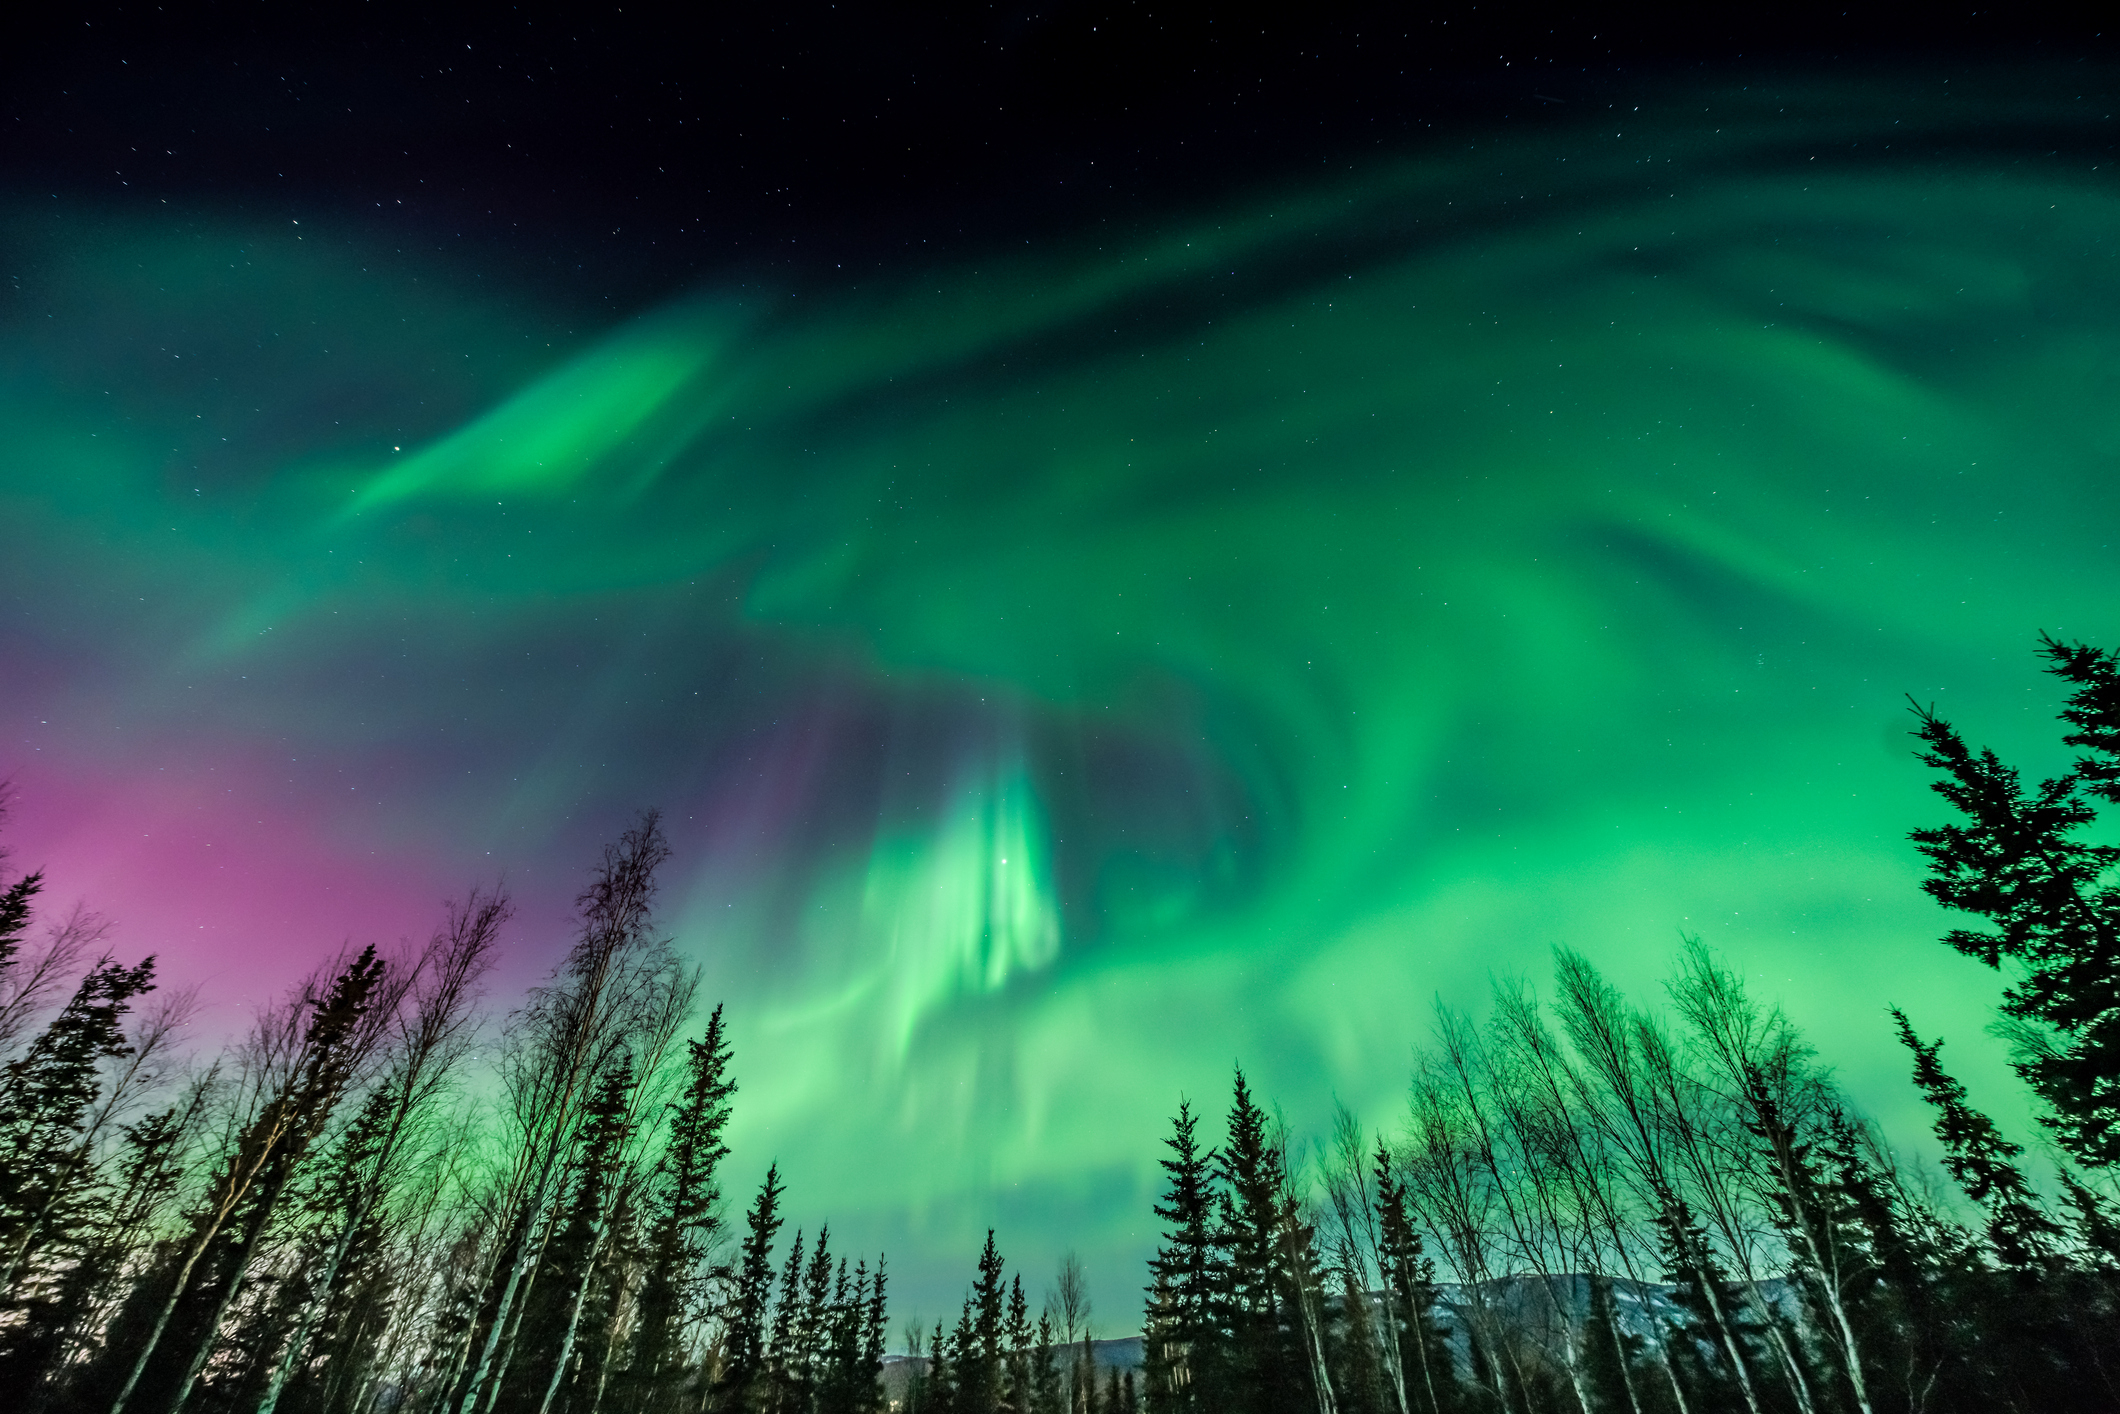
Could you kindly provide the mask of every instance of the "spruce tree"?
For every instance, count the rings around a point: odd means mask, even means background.
[[[78,1404],[79,1365],[98,1350],[111,1307],[122,1297],[127,1265],[144,1253],[178,1201],[189,1147],[205,1113],[212,1087],[196,1081],[176,1103],[121,1128],[117,1149],[86,1204],[72,1263],[49,1291],[35,1294],[21,1307],[20,1324],[10,1331],[0,1358],[0,1386],[25,1392],[25,1407]]]
[[[992,1372],[984,1368],[972,1295],[966,1295],[957,1324],[950,1337],[950,1350],[952,1379],[949,1397],[953,1414],[993,1414],[992,1392],[994,1385]]]
[[[1914,1080],[1936,1112],[1935,1131],[1944,1148],[1944,1164],[1951,1177],[1986,1216],[1986,1236],[1997,1263],[2008,1270],[2038,1270],[2050,1264],[2061,1233],[2059,1227],[2046,1214],[2030,1184],[2015,1161],[2023,1148],[2006,1138],[1989,1117],[1969,1105],[1964,1085],[1942,1069],[1939,1058],[1942,1041],[1922,1042],[1901,1010],[1891,1011],[1901,1040],[1915,1057]]]
[[[1876,1146],[1845,1109],[1830,1109],[1815,1149],[1826,1207],[1841,1231],[1846,1260],[1844,1297],[1856,1326],[1874,1388],[1902,1391],[1963,1388],[1974,1383],[1970,1362],[1979,1344],[1975,1334],[1965,1326],[1958,1287],[1973,1242],[1953,1229],[1939,1230],[1902,1200],[1894,1173],[1876,1155]],[[1893,1396],[1898,1403],[1913,1402],[1904,1394]]]
[[[888,1314],[886,1258],[880,1251],[871,1279],[863,1326],[862,1356],[870,1407],[880,1409],[885,1401],[881,1382],[886,1346],[886,1334]]]
[[[2084,1265],[2111,1270],[2120,1269],[2120,1213],[2111,1199],[2091,1189],[2064,1165],[2057,1174],[2072,1214],[2071,1229]]]
[[[1759,1407],[1752,1383],[1752,1367],[1759,1357],[1757,1335],[1744,1318],[1741,1293],[1724,1270],[1704,1227],[1683,1198],[1668,1190],[1658,1193],[1652,1218],[1659,1240],[1674,1318],[1669,1350],[1671,1361],[1696,1408]]]
[[[1375,1155],[1376,1212],[1379,1226],[1379,1264],[1385,1284],[1386,1319],[1394,1324],[1408,1370],[1408,1394],[1415,1408],[1430,1414],[1446,1414],[1457,1407],[1457,1382],[1449,1336],[1432,1317],[1438,1302],[1432,1262],[1425,1256],[1422,1239],[1409,1210],[1408,1197],[1387,1149],[1380,1142]]]
[[[1226,1264],[1221,1291],[1230,1346],[1230,1377],[1223,1394],[1225,1409],[1269,1414],[1313,1408],[1316,1404],[1311,1358],[1298,1305],[1304,1294],[1298,1285],[1308,1273],[1291,1270],[1283,1157],[1270,1135],[1267,1115],[1253,1100],[1240,1068],[1235,1074],[1227,1140],[1221,1152],[1221,1218],[1219,1240]]]
[[[764,1370],[767,1347],[766,1319],[773,1289],[772,1248],[782,1222],[778,1212],[782,1191],[776,1164],[770,1166],[757,1196],[747,1214],[747,1232],[740,1249],[728,1311],[724,1363],[715,1386],[715,1406],[721,1409],[740,1409]]]
[[[2075,1244],[2071,1262],[2059,1278],[2065,1289],[2060,1301],[2087,1367],[2101,1373],[2120,1369],[2120,1215],[2111,1199],[2091,1189],[2064,1165],[2058,1175],[2071,1213],[2070,1234]]]
[[[823,1369],[833,1309],[834,1264],[829,1248],[829,1225],[821,1225],[813,1251],[809,1259],[798,1306],[792,1322],[787,1353],[779,1363],[783,1381],[780,1393],[784,1409],[809,1410]]]
[[[736,1086],[727,1076],[731,1053],[724,1034],[722,1006],[715,1006],[702,1037],[688,1043],[686,1089],[674,1109],[668,1145],[658,1168],[629,1382],[635,1398],[647,1411],[669,1407],[684,1381],[684,1329],[703,1301],[704,1261],[720,1227],[717,1170],[728,1149],[721,1139]]]
[[[882,1334],[882,1264],[872,1279],[865,1260],[858,1263],[850,1280],[842,1258],[834,1295],[823,1372],[819,1379],[815,1405],[818,1414],[872,1414],[878,1401]]]
[[[1625,1410],[1635,1403],[1633,1368],[1640,1363],[1641,1337],[1624,1332],[1617,1316],[1613,1278],[1595,1273],[1588,1277],[1589,1312],[1577,1331],[1581,1348],[1577,1357],[1585,1385],[1597,1409]]]
[[[2111,652],[2042,637],[2040,652],[2052,673],[2075,687],[2061,716],[2073,729],[2063,742],[2083,750],[2073,770],[2026,791],[2017,772],[1988,749],[1975,754],[1949,722],[1916,706],[1924,761],[1943,774],[1932,787],[1956,808],[1964,822],[1913,831],[1911,837],[1932,867],[1923,887],[1939,904],[1989,919],[1993,930],[1953,929],[1945,943],[1998,969],[2008,958],[2021,972],[2003,994],[2002,1011],[2038,1028],[2014,1064],[2051,1111],[2046,1119],[2062,1145],[2087,1166],[2120,1163],[2120,888],[2110,880],[2120,849],[2081,838],[2099,816],[2094,801],[2120,802],[2120,660]]]
[[[1226,1340],[1222,1326],[1220,1294],[1225,1278],[1217,1240],[1218,1193],[1215,1172],[1218,1154],[1201,1148],[1189,1103],[1181,1100],[1171,1136],[1164,1141],[1170,1154],[1159,1161],[1166,1175],[1166,1189],[1153,1211],[1164,1226],[1162,1243],[1148,1264],[1153,1279],[1144,1330],[1146,1397],[1152,1414],[1188,1414],[1215,1409]]]
[[[923,1379],[918,1407],[919,1414],[956,1414],[955,1389],[956,1371],[950,1357],[949,1344],[944,1332],[942,1321],[938,1318],[930,1338],[928,1367]],[[968,1318],[961,1323],[968,1329]]]
[[[267,1021],[259,1045],[263,1103],[235,1140],[195,1209],[186,1235],[140,1283],[140,1326],[115,1346],[114,1357],[127,1366],[109,1406],[109,1414],[123,1414],[139,1394],[148,1409],[181,1411],[215,1347],[221,1322],[309,1148],[329,1120],[372,1039],[361,1025],[385,968],[372,947],[364,950],[321,994]]]
[[[971,1294],[969,1310],[973,1313],[969,1347],[960,1345],[956,1352],[959,1414],[989,1414],[1001,1408],[1007,1391],[1004,1362],[1006,1321],[1005,1264],[997,1248],[994,1231],[990,1228],[978,1264],[978,1275]]]
[[[153,988],[154,959],[150,957],[131,969],[106,959],[90,970],[67,1003],[21,1057],[0,1070],[0,1297],[11,1302],[37,1251],[69,1225],[66,1209],[77,1200],[84,1182],[91,1177],[91,1135],[85,1133],[88,1114],[102,1087],[101,1063],[132,1054],[122,1023],[134,999]]]
[[[1032,1364],[1034,1345],[1034,1334],[1028,1318],[1027,1304],[1019,1274],[1012,1279],[1007,1306],[1004,1343],[1006,1351],[1003,1407],[1015,1414],[1029,1414],[1033,1396]]]
[[[1901,1040],[1915,1056],[1915,1081],[1937,1113],[1935,1130],[1944,1147],[1945,1170],[1983,1213],[1986,1263],[1964,1263],[1953,1275],[1950,1288],[1959,1330],[1975,1336],[1977,1377],[2004,1399],[2024,1406],[2058,1409],[2077,1407],[2091,1381],[2104,1382],[2101,1347],[2111,1343],[2107,1331],[2083,1329],[2069,1288],[2089,1285],[2074,1280],[2062,1259],[2065,1233],[2044,1208],[2016,1160],[2022,1151],[1985,1115],[1968,1104],[1966,1088],[1939,1065],[1940,1042],[1922,1042],[1902,1012],[1892,1012]]]
[[[817,1319],[809,1400],[804,1407],[820,1414],[841,1414],[859,1358],[859,1306],[866,1293],[856,1293],[846,1258],[839,1257],[826,1302]],[[865,1286],[865,1269],[860,1276]]]
[[[17,978],[25,936],[33,915],[35,901],[43,889],[43,874],[37,871],[19,877],[0,892],[0,996],[6,999],[5,1014],[0,1020],[0,1046],[12,1040],[21,1021],[16,1003],[27,997],[26,985]],[[0,819],[4,819],[4,798],[0,798]],[[4,862],[7,853],[0,849],[0,862]]]
[[[386,1084],[373,1090],[323,1161],[322,1170],[303,1197],[303,1225],[318,1235],[302,1245],[301,1283],[292,1293],[285,1328],[266,1344],[282,1345],[280,1364],[251,1407],[265,1414],[281,1402],[283,1388],[291,1410],[312,1410],[332,1404],[327,1392],[353,1378],[367,1361],[386,1297],[385,1216],[376,1204],[364,1200],[397,1106],[398,1094]]]
[[[1030,1414],[1066,1414],[1061,1371],[1050,1316],[1041,1312],[1036,1331],[1036,1343],[1032,1358],[1032,1383],[1029,1405]]]
[[[1333,1378],[1340,1414],[1397,1414],[1385,1388],[1385,1381],[1369,1294],[1362,1290],[1354,1263],[1342,1263],[1339,1268],[1339,1284],[1334,1311]]]
[[[546,1244],[536,1280],[526,1297],[519,1354],[504,1382],[503,1403],[511,1410],[537,1414],[558,1398],[586,1367],[576,1347],[583,1312],[593,1297],[606,1261],[606,1245],[613,1211],[618,1199],[619,1157],[630,1136],[629,1103],[636,1080],[629,1057],[621,1055],[602,1073],[585,1109],[583,1129],[571,1166],[571,1181],[554,1234]]]
[[[803,1232],[797,1229],[783,1266],[764,1358],[764,1407],[775,1410],[783,1408],[797,1375],[801,1358],[801,1337],[800,1320],[806,1253]]]

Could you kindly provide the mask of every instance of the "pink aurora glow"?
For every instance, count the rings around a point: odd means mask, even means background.
[[[388,943],[429,932],[451,887],[433,863],[409,852],[349,848],[343,833],[312,809],[291,808],[253,771],[227,761],[118,775],[89,762],[40,759],[17,770],[4,843],[10,851],[9,872],[43,869],[46,881],[40,918],[55,923],[78,903],[110,920],[107,946],[123,960],[154,953],[166,985],[199,984],[209,1027],[240,1022],[242,1012],[294,983],[345,944]]]

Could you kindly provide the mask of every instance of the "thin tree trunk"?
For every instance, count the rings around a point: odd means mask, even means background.
[[[1440,1403],[1429,1356],[1427,1333],[1430,1310],[1417,1313],[1414,1336],[1430,1407],[1430,1414],[1441,1414]],[[1455,1374],[1454,1368],[1451,1373],[1453,1381]]]
[[[1497,1402],[1503,1414],[1512,1414],[1513,1407],[1509,1399],[1505,1377],[1504,1361],[1516,1371],[1519,1389],[1524,1388],[1521,1366],[1514,1350],[1506,1345],[1488,1311],[1484,1297],[1476,1287],[1467,1293],[1475,1314],[1467,1342],[1477,1337],[1487,1351],[1490,1377]]]
[[[1372,1235],[1371,1250],[1383,1288],[1384,1306],[1379,1343],[1391,1381],[1398,1414],[1411,1414],[1406,1385],[1402,1342],[1398,1328],[1399,1316],[1392,1294],[1392,1277],[1385,1269],[1382,1253],[1377,1250]],[[1366,1285],[1366,1273],[1361,1280]],[[1366,1292],[1360,1296],[1366,1302]]]
[[[614,1308],[613,1320],[607,1331],[603,1358],[600,1362],[598,1381],[588,1409],[582,1414],[599,1414],[617,1352],[621,1344],[617,1314]],[[615,1307],[622,1304],[626,1285],[622,1282],[619,1289],[619,1301],[614,1303]],[[653,1371],[651,1375],[659,1375],[661,1371]],[[680,1369],[682,1364],[681,1351],[679,1357]],[[638,1325],[633,1335],[637,1338]]]
[[[597,1223],[592,1229],[591,1236],[552,1376],[539,1407],[539,1414],[549,1414],[562,1381],[576,1341],[579,1324],[589,1290],[594,1280],[597,1262],[608,1226],[608,1213],[600,1211]],[[609,1205],[600,1203],[600,1209]]]
[[[1633,1258],[1622,1233],[1622,1224],[1615,1208],[1607,1199],[1603,1204],[1608,1232],[1613,1244],[1613,1251],[1626,1277],[1633,1285],[1637,1302],[1647,1306],[1641,1299],[1648,1287],[1638,1274]],[[1691,1414],[1671,1363],[1663,1329],[1651,1310],[1647,1323],[1649,1340],[1654,1344],[1659,1364],[1664,1370],[1671,1385],[1678,1414]],[[1615,1299],[1608,1315],[1630,1401],[1636,1414],[1641,1414],[1640,1396],[1626,1357],[1617,1303]]]
[[[1748,1368],[1722,1305],[1720,1294],[1714,1281],[1704,1276],[1701,1285],[1711,1309],[1711,1313],[1724,1346],[1731,1359],[1734,1371],[1750,1414],[1761,1414],[1761,1408]]]
[[[485,1407],[489,1414],[496,1406],[506,1378],[510,1372],[523,1321],[529,1310],[529,1302],[543,1267],[544,1256],[560,1223],[560,1210],[556,1204],[543,1227],[523,1285],[517,1295],[514,1311],[507,1326],[504,1340],[485,1399]]]
[[[1799,1222],[1807,1246],[1811,1248],[1814,1268],[1819,1273],[1819,1285],[1842,1339],[1843,1363],[1859,1414],[1873,1414],[1862,1369],[1857,1340],[1843,1302],[1835,1272],[1827,1266],[1807,1223]]]
[[[1403,1344],[1398,1334],[1396,1315],[1390,1309],[1388,1286],[1386,1298],[1385,1340],[1380,1343],[1385,1353],[1385,1363],[1390,1376],[1397,1414],[1411,1414],[1404,1369]]]
[[[339,1272],[365,1214],[367,1203],[357,1199],[335,1243],[313,1297],[307,1302],[257,1408],[257,1414],[273,1414],[286,1383],[292,1376],[320,1318],[333,1296]]]
[[[196,1268],[236,1207],[247,1193],[251,1183],[276,1145],[279,1134],[273,1134],[274,1143],[265,1147],[248,1172],[238,1180],[232,1176],[230,1190],[192,1245],[118,1395],[115,1399],[108,1414],[122,1414],[167,1330],[169,1323],[187,1291]]]
[[[233,1299],[284,1186],[268,1191],[237,1249],[236,1256],[210,1318],[205,1322],[183,1377],[169,1406],[169,1414],[181,1414],[193,1387],[218,1341],[220,1323]]]
[[[182,1265],[128,1376],[111,1406],[110,1414],[122,1414],[147,1366],[150,1362],[184,1293],[197,1264],[219,1229],[217,1222],[211,1230],[198,1239]]]
[[[486,1261],[486,1270],[479,1278],[472,1292],[474,1303],[465,1333],[451,1356],[446,1374],[438,1382],[436,1409],[445,1409],[453,1402],[451,1395],[464,1375],[472,1350],[478,1343],[480,1334],[478,1316],[486,1295],[503,1259],[508,1259],[509,1247],[503,1243]],[[521,1241],[528,1242],[530,1233],[526,1225]]]
[[[1616,1301],[1611,1301],[1608,1296],[1606,1325],[1613,1344],[1631,1414],[1642,1414],[1641,1405],[1619,1325]]]
[[[1660,1363],[1667,1377],[1679,1414],[1691,1414],[1685,1397],[1683,1387],[1669,1353],[1668,1345],[1659,1331],[1657,1342]]]
[[[511,1370],[517,1342],[542,1261],[543,1249],[540,1245],[537,1257],[529,1269],[505,1326],[496,1318],[495,1331],[502,1333],[502,1339],[482,1396],[483,1414],[490,1414],[497,1405],[502,1387]]]
[[[1336,1404],[1318,1322],[1310,1307],[1307,1296],[1299,1291],[1297,1304],[1299,1315],[1305,1328],[1306,1351],[1312,1370],[1318,1414],[1336,1414]]]
[[[1813,1269],[1817,1272],[1820,1291],[1839,1331],[1842,1343],[1843,1362],[1858,1414],[1873,1414],[1861,1365],[1858,1343],[1843,1302],[1836,1273],[1826,1261],[1792,1175],[1788,1171],[1789,1165],[1781,1161],[1777,1147],[1777,1167],[1782,1168],[1781,1185],[1796,1210],[1795,1227],[1810,1255]]]
[[[1768,1311],[1767,1316],[1767,1330],[1775,1346],[1791,1388],[1796,1397],[1802,1414],[1815,1414],[1807,1379],[1796,1361],[1778,1321]],[[1755,1304],[1759,1300],[1755,1291]]]
[[[477,1365],[459,1403],[458,1414],[476,1414],[480,1398],[490,1376],[496,1398],[499,1383],[512,1358],[515,1329],[520,1322],[522,1301],[527,1300],[527,1288],[518,1294],[527,1270],[534,1276],[534,1265],[542,1256],[544,1244],[540,1232],[549,1227],[549,1217],[543,1213],[548,1197],[544,1188],[551,1170],[548,1162],[546,1174],[540,1179],[522,1245],[512,1260]],[[497,1370],[494,1363],[506,1328],[507,1348]]]
[[[1692,1414],[1670,1354],[1668,1334],[1663,1322],[1656,1318],[1653,1307],[1641,1298],[1651,1287],[1640,1275],[1630,1250],[1621,1233],[1621,1222],[1616,1209],[1607,1203],[1607,1221],[1614,1244],[1614,1250],[1629,1279],[1634,1285],[1637,1299],[1648,1312],[1647,1327],[1649,1340],[1653,1343],[1659,1364],[1666,1375],[1678,1414]],[[1617,1312],[1615,1307],[1613,1314],[1616,1332]],[[1627,1367],[1622,1353],[1622,1369]],[[1633,1387],[1630,1379],[1629,1390],[1633,1395]]]
[[[1576,1329],[1573,1317],[1573,1282],[1571,1278],[1570,1302],[1567,1314],[1562,1317],[1563,1341],[1568,1376],[1581,1414],[1592,1414],[1590,1398],[1583,1380],[1581,1368],[1580,1334]],[[1551,1288],[1549,1283],[1549,1301],[1551,1298]]]
[[[1539,1272],[1541,1283],[1547,1294],[1549,1305],[1561,1328],[1563,1360],[1566,1367],[1572,1390],[1578,1402],[1579,1414],[1591,1414],[1589,1396],[1581,1378],[1579,1340],[1573,1316],[1572,1293],[1570,1301],[1565,1307],[1556,1293],[1553,1276],[1541,1268]]]
[[[531,1233],[526,1230],[522,1247],[511,1262],[476,1365],[472,1371],[458,1407],[458,1414],[474,1414],[501,1339],[503,1330],[513,1310],[516,1290],[520,1282],[530,1247]]]

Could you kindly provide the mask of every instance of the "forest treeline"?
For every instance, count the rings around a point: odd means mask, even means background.
[[[880,1408],[887,1283],[884,1262],[834,1254],[827,1229],[792,1237],[776,1267],[783,1187],[775,1166],[749,1208],[740,1245],[727,1233],[718,1176],[735,1082],[720,1007],[694,1033],[699,982],[654,923],[656,876],[669,850],[652,812],[603,854],[578,902],[579,930],[562,963],[492,1037],[480,1023],[481,991],[511,906],[503,892],[473,891],[424,945],[392,956],[371,948],[335,960],[270,1009],[223,1055],[199,1062],[176,1045],[195,998],[155,993],[153,959],[128,966],[100,952],[101,924],[77,911],[28,946],[42,875],[17,876],[0,897],[0,1391],[23,1414],[367,1414],[591,1414],[595,1411],[795,1410],[850,1414]]]
[[[1657,1005],[1632,1005],[1581,955],[1557,949],[1551,988],[1500,981],[1484,1022],[1440,1005],[1414,1069],[1404,1124],[1373,1140],[1344,1112],[1329,1143],[1301,1155],[1237,1075],[1222,1144],[1207,1148],[1190,1105],[1180,1105],[1169,1139],[1145,1327],[1144,1405],[1157,1414],[1443,1414],[1447,1411],[1804,1414],[2120,1409],[2120,1210],[2113,1201],[2120,1126],[2120,847],[2094,842],[2100,806],[2120,803],[2120,664],[2110,652],[2043,639],[2041,654],[2070,691],[2061,715],[2072,768],[2036,785],[1917,704],[1914,729],[1955,820],[1913,832],[1933,899],[1985,922],[1948,933],[1946,944],[2005,973],[2000,1029],[2040,1105],[2050,1182],[2037,1181],[2023,1148],[1977,1108],[1907,1012],[1889,1012],[1942,1149],[1942,1174],[1902,1162],[1790,1022],[1697,940],[1687,940]]]
[[[656,878],[670,851],[652,812],[603,852],[577,902],[578,928],[562,963],[495,1027],[482,993],[512,907],[500,891],[472,891],[423,945],[337,956],[212,1058],[180,1045],[195,998],[108,954],[92,914],[39,919],[42,875],[0,876],[0,1400],[29,1414],[870,1414],[1711,1414],[1843,1414],[2120,1409],[2120,930],[2119,847],[2095,843],[2100,806],[2120,802],[2120,659],[2097,649],[2045,641],[2047,666],[2067,683],[2068,771],[2034,785],[1919,706],[1915,726],[1954,821],[1913,833],[1936,901],[1983,921],[1944,940],[2005,974],[2001,1026],[2045,1128],[2036,1160],[1976,1108],[1915,1016],[1890,1012],[1943,1152],[1941,1173],[1903,1161],[1789,1020],[1701,942],[1687,939],[1659,1000],[1628,1000],[1581,955],[1557,949],[1551,985],[1501,980],[1483,1017],[1439,1005],[1418,1053],[1404,1119],[1376,1135],[1342,1111],[1324,1142],[1300,1144],[1239,1071],[1218,1136],[1182,1101],[1164,1143],[1138,1366],[1100,1364],[1077,1262],[1034,1301],[989,1234],[956,1319],[906,1329],[904,1358],[889,1358],[885,1258],[834,1252],[828,1227],[788,1232],[778,1166],[733,1217],[719,1180],[737,1075],[722,1019],[655,921]]]

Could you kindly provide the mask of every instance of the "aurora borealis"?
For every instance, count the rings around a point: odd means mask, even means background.
[[[423,931],[443,896],[504,870],[522,898],[510,987],[555,958],[582,867],[639,806],[663,807],[677,851],[665,919],[731,1013],[742,1095],[732,1136],[739,1189],[778,1156],[798,1211],[828,1217],[852,1250],[888,1247],[908,1300],[934,1314],[990,1224],[1033,1269],[1075,1244],[1114,1328],[1129,1319],[1164,1120],[1181,1093],[1218,1103],[1235,1059],[1311,1133],[1336,1096],[1388,1126],[1433,997],[1476,1006],[1490,973],[1540,973],[1561,941],[1648,993],[1682,930],[1700,932],[1794,1014],[1859,1098],[1911,1145],[1922,1126],[1882,1009],[1896,1003],[1947,1036],[1978,1097],[2023,1129],[2026,1111],[1985,1028],[1998,981],[1945,948],[1905,832],[1939,813],[1905,736],[1910,692],[2017,759],[2058,766],[2037,632],[2114,643],[2112,527],[2120,506],[2120,208],[2104,79],[2070,73],[1667,84],[1632,107],[1464,132],[1301,182],[1282,179],[1170,217],[874,272],[721,279],[615,320],[344,223],[270,224],[207,211],[164,220],[18,192],[3,215],[14,275],[0,337],[0,682],[16,856],[116,918],[116,937],[240,1011],[339,942]]]

